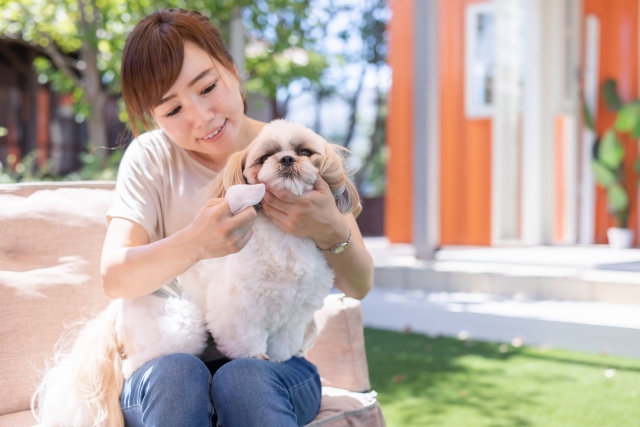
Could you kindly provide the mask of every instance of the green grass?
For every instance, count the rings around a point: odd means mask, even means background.
[[[366,329],[365,336],[372,389],[379,393],[378,398],[389,427],[429,426],[468,427],[484,426],[499,427],[533,426],[556,427],[615,427],[640,426],[640,360],[551,349],[508,346],[505,353],[500,352],[500,344],[475,341],[462,341],[450,338],[430,338],[423,335]],[[615,375],[609,379],[605,375],[605,370],[615,369]]]

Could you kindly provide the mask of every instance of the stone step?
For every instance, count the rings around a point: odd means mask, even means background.
[[[374,258],[374,283],[376,287],[387,289],[415,289],[433,292],[485,293],[522,299],[549,300],[585,301],[640,305],[640,249],[617,250],[602,246],[485,248],[455,247],[445,248],[437,252],[434,260],[427,261],[416,259],[412,245],[400,244],[390,244],[386,239],[368,238],[364,242]]]
[[[374,269],[374,286],[387,289],[415,289],[434,292],[451,292],[484,293],[506,296],[523,299],[547,300],[589,301],[640,305],[640,273],[606,272],[594,270],[568,271],[562,268],[488,264],[438,261],[435,262],[417,262],[412,266],[386,265],[376,265]]]

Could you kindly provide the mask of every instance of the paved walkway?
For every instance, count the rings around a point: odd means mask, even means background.
[[[606,247],[472,248],[449,248],[439,251],[434,261],[415,260],[411,245],[389,245],[385,239],[367,239],[366,243],[373,256],[376,269],[376,286],[362,303],[366,326],[396,330],[409,330],[432,335],[459,336],[491,341],[544,345],[590,352],[601,352],[640,358],[640,257],[640,250],[612,250]]]

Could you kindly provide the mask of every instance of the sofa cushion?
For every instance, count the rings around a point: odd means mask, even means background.
[[[37,425],[37,422],[30,411],[23,411],[14,413],[0,416],[0,427],[31,427]]]
[[[0,189],[0,298],[2,305],[0,312],[0,362],[0,415],[22,411],[29,408],[30,397],[38,380],[38,371],[43,369],[45,361],[51,358],[55,342],[59,339],[65,324],[90,316],[104,307],[109,302],[102,290],[99,268],[101,249],[106,231],[104,214],[114,199],[113,191],[104,189],[64,188],[38,191],[31,194],[18,185]]]
[[[38,380],[38,373],[52,357],[54,345],[61,335],[65,326],[82,318],[91,318],[108,304],[109,299],[103,294],[99,270],[100,256],[106,230],[105,213],[114,199],[113,184],[62,183],[0,186],[0,299],[3,303],[0,312],[0,367],[0,426],[26,426],[35,423],[28,412],[20,412],[28,409],[31,395]],[[354,391],[364,391],[370,388],[365,354],[362,318],[359,301],[336,294],[327,297],[324,308],[315,315],[318,333],[314,347],[309,351],[308,358],[318,366],[323,385]],[[318,420],[337,422],[347,412],[362,419],[379,414],[379,405],[366,405],[348,396],[330,396],[324,399]],[[335,426],[350,425],[379,425],[378,424],[335,424]]]
[[[320,411],[312,423],[308,424],[307,427],[385,427],[385,422],[380,407],[377,401],[375,392],[363,393],[357,393],[342,389],[330,387],[322,387],[322,399]]]
[[[362,314],[359,301],[341,294],[331,294],[325,300],[323,309],[316,312],[315,319],[318,330],[318,336],[313,346],[307,354],[307,358],[317,366],[320,373],[323,386],[340,388],[356,392],[361,392],[369,390],[370,386],[364,341],[364,334]]]

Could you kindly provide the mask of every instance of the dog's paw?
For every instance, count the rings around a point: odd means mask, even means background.
[[[254,358],[262,360],[267,360],[267,361],[271,359],[265,354],[260,354],[255,356],[254,357]]]

